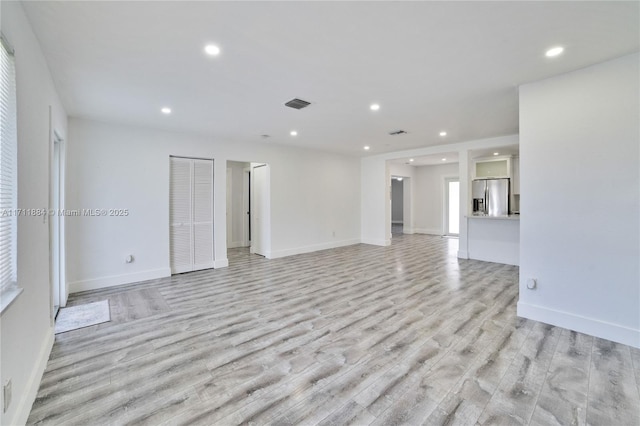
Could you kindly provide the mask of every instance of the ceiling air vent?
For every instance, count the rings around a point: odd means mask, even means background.
[[[285,107],[286,106],[296,109],[301,109],[306,107],[310,105],[310,102],[295,98],[295,99],[289,101],[285,103]]]
[[[397,131],[393,131],[389,132],[389,135],[395,136],[396,135],[406,134],[407,132],[403,130],[395,130]]]

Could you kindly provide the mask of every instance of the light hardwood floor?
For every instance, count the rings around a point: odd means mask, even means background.
[[[58,335],[29,420],[29,424],[112,425],[287,424],[357,425],[428,424],[638,425],[640,421],[640,350],[590,336],[516,317],[518,267],[455,258],[458,240],[421,235],[395,235],[391,247],[359,245],[272,260],[249,254],[246,249],[229,250],[230,268],[179,275],[160,280],[73,295],[70,305],[110,298],[112,322]]]

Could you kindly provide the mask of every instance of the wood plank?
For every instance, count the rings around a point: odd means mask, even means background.
[[[591,365],[586,423],[590,425],[612,424],[623,425],[640,425],[640,408],[638,390],[634,377],[631,355],[627,346],[595,337],[591,357]]]
[[[209,270],[72,295],[70,305],[109,298],[115,311],[111,322],[57,336],[28,424],[324,424],[453,424],[496,423],[569,424],[574,421],[598,424],[638,420],[631,406],[640,406],[640,350],[599,341],[589,352],[590,337],[516,317],[518,267],[456,258],[455,241],[424,235],[399,235],[389,247],[357,245],[271,260],[249,254],[246,249],[229,250],[230,268]]]

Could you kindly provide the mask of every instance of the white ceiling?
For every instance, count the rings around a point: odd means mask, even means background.
[[[517,86],[640,50],[639,2],[170,2],[27,2],[23,5],[44,51],[67,112],[72,116],[211,135],[216,140],[234,143],[249,141],[281,143],[363,155],[518,133]],[[313,104],[299,112],[282,105],[296,96]],[[567,49],[561,57],[550,59],[544,56],[545,49],[560,44]],[[217,58],[204,56],[203,48],[206,43],[216,43],[223,51]],[[408,134],[390,137],[387,132],[403,128]],[[174,112],[166,117],[158,110],[169,105]],[[375,113],[367,107],[374,101],[382,107]],[[293,128],[300,133],[295,139],[288,135]],[[444,128],[449,134],[444,138],[437,135]],[[373,148],[365,154],[363,145]]]

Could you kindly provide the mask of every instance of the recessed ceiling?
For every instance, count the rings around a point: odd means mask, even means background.
[[[409,165],[417,167],[422,166],[430,166],[437,165],[454,163],[458,163],[459,157],[457,152],[443,152],[443,153],[414,157],[410,157],[414,159],[414,161],[410,161],[410,158],[403,158],[399,159],[389,160],[389,163]],[[443,158],[445,159],[443,162]]]
[[[43,49],[62,101],[70,116],[210,135],[214,140],[232,143],[263,140],[261,135],[268,134],[271,142],[363,155],[518,133],[518,85],[553,76],[637,51],[640,47],[639,2],[181,2],[26,2],[22,3]],[[298,96],[314,105],[300,111],[285,107],[284,103]],[[203,54],[203,47],[213,41],[224,53],[212,60]],[[554,46],[564,46],[563,54],[554,58],[545,57],[545,51]],[[165,103],[173,108],[170,121],[157,110]],[[388,135],[392,129],[406,129],[409,133],[398,138]],[[373,115],[368,107],[374,100],[384,106]],[[301,134],[295,138],[288,136],[293,127]],[[446,128],[447,137],[438,136]],[[365,154],[364,145],[372,146]]]
[[[459,163],[459,156],[457,152],[444,152],[430,155],[411,157],[389,160],[390,163],[397,164],[401,164],[415,166],[428,166],[455,163]],[[497,148],[491,148],[472,150],[469,154],[472,159],[493,157],[494,153],[498,152],[499,156],[515,156],[519,155],[519,145],[510,145]]]

